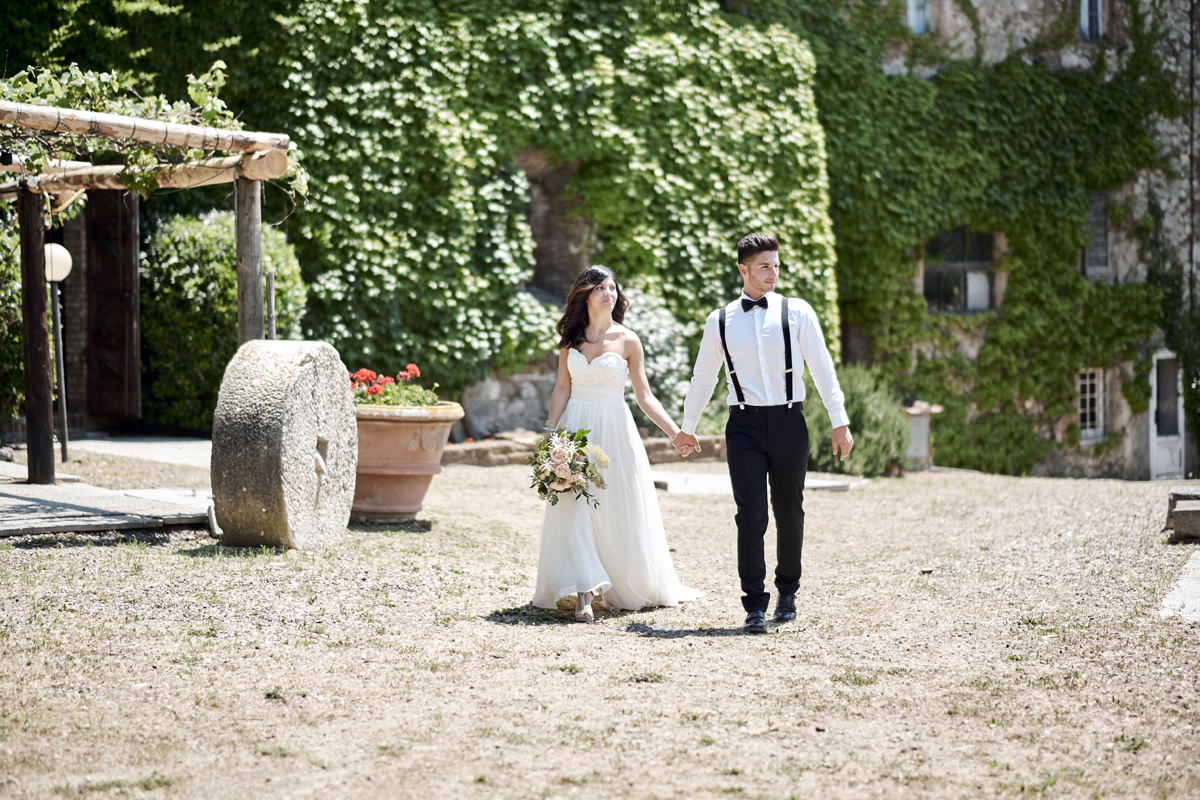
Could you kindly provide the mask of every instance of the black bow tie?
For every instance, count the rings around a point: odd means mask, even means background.
[[[756,300],[751,300],[745,297],[741,298],[741,304],[744,312],[750,312],[755,306],[767,309],[768,303],[765,295]]]

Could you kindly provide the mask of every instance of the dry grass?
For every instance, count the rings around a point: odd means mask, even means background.
[[[806,563],[798,620],[759,638],[741,635],[730,498],[660,494],[678,571],[707,596],[682,608],[603,614],[589,627],[530,607],[541,510],[521,467],[450,467],[435,481],[423,516],[434,524],[428,533],[355,527],[337,548],[308,553],[231,550],[190,531],[139,535],[60,536],[0,541],[0,796],[31,797],[719,797],[1187,797],[1200,795],[1199,626],[1158,617],[1157,606],[1190,549],[1162,544],[1165,485],[1010,478],[942,472],[881,481],[848,493],[809,493]],[[137,465],[110,463],[104,468],[134,475]],[[688,464],[683,469],[722,470],[720,464]]]

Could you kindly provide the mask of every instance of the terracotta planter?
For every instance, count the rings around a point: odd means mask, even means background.
[[[435,406],[403,406],[355,405],[358,434],[358,459],[355,494],[350,516],[358,520],[392,522],[411,520],[422,507],[422,501],[434,475],[441,471],[440,462],[452,425],[465,414],[459,403],[444,401]]]

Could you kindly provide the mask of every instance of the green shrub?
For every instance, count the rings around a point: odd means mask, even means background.
[[[842,463],[832,452],[832,431],[829,417],[807,371],[805,375],[806,395],[805,405],[810,441],[810,470],[826,472],[859,474],[871,476],[884,474],[901,467],[910,441],[909,427],[898,397],[879,371],[855,365],[838,368],[839,381],[844,394],[854,445],[851,457]]]
[[[237,302],[236,247],[233,215],[228,212],[212,212],[199,217],[174,216],[164,220],[150,236],[141,274],[141,294],[143,418],[147,425],[209,436],[219,388],[227,364],[237,350]],[[275,272],[275,303],[278,338],[300,338],[300,325],[307,293],[301,280],[298,261],[282,233],[264,227],[262,245],[263,270]]]
[[[0,209],[0,429],[9,420],[17,416],[24,399],[22,322],[19,235],[13,219],[5,219],[11,212],[11,206],[4,204]]]

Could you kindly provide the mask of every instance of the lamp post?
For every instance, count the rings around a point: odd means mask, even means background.
[[[68,277],[73,265],[72,257],[67,249],[59,244],[52,243],[44,245],[46,276],[51,285],[51,302],[58,399],[60,427],[61,456],[64,463],[68,460],[68,439],[64,363],[60,309],[60,282]]]

